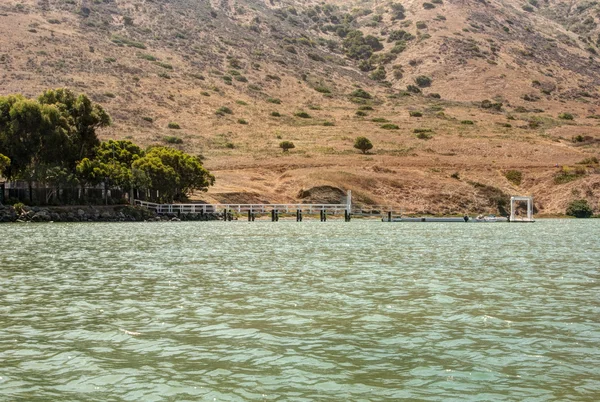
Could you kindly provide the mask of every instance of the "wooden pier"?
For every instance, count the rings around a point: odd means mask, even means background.
[[[211,215],[216,216],[225,221],[237,220],[246,216],[248,221],[254,221],[257,216],[270,216],[270,221],[277,222],[282,215],[295,216],[296,222],[302,222],[305,215],[314,215],[319,214],[320,221],[325,222],[329,216],[343,215],[344,221],[349,222],[352,217],[376,217],[385,222],[487,222],[495,221],[522,222],[534,222],[533,215],[533,197],[511,197],[511,214],[509,218],[485,219],[462,217],[422,217],[418,218],[410,217],[402,217],[402,211],[388,206],[358,206],[353,208],[351,200],[351,194],[349,190],[345,202],[346,203],[331,204],[214,204],[191,203],[187,204],[162,204],[138,200],[133,201],[137,205],[146,208],[160,215],[172,214],[176,215],[189,214]],[[527,217],[520,218],[515,216],[515,206],[516,202],[527,202]]]
[[[342,216],[347,223],[353,216],[370,217],[384,217],[396,215],[400,211],[394,211],[390,206],[373,206],[353,208],[351,192],[348,191],[345,202],[337,204],[304,204],[300,203],[290,204],[203,204],[199,203],[181,204],[162,204],[138,200],[135,200],[134,204],[153,211],[159,214],[173,214],[177,215],[186,214],[194,214],[215,215],[227,221],[233,220],[234,216],[238,219],[245,216],[249,221],[253,221],[259,216],[270,216],[271,221],[276,222],[282,215],[295,216],[296,221],[301,222],[305,215],[319,215],[320,221],[326,221],[331,216]]]

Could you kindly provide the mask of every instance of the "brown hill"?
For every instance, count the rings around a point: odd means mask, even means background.
[[[66,86],[88,94],[108,109],[116,124],[101,133],[102,138],[130,138],[144,145],[166,142],[204,157],[206,166],[217,176],[217,185],[201,197],[206,200],[253,199],[290,202],[312,188],[326,186],[353,190],[359,201],[374,204],[392,204],[413,212],[450,213],[497,211],[498,201],[508,194],[533,194],[540,213],[562,213],[570,200],[586,197],[598,212],[600,181],[598,164],[600,67],[597,56],[597,4],[575,1],[571,7],[556,1],[471,1],[467,0],[399,1],[265,1],[235,0],[204,1],[180,0],[4,0],[0,5],[0,94],[20,92],[33,97],[46,88]],[[365,156],[352,147],[356,136],[367,136],[375,147]],[[294,142],[296,148],[284,154],[278,146],[283,139]],[[177,123],[181,129],[169,129],[169,123]]]

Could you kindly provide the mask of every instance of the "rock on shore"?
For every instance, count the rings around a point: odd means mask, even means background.
[[[135,206],[71,206],[49,207],[35,207],[21,206],[16,208],[12,206],[0,205],[0,222],[129,222],[152,221],[206,221],[220,219],[216,214],[186,214],[179,216],[175,214],[158,215],[151,211],[141,207]]]

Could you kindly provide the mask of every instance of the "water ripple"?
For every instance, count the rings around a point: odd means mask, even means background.
[[[378,222],[339,222],[171,223],[4,225],[0,251],[0,400],[178,400],[302,400],[392,400],[597,401],[600,397],[600,268],[600,227],[596,221],[548,220],[531,225],[385,224]]]

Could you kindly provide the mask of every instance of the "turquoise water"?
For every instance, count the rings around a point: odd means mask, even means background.
[[[374,401],[383,400],[598,401],[600,395],[600,220],[545,220],[530,224],[395,223],[369,222],[240,222],[43,224],[2,225],[0,243],[0,400],[69,400],[192,401],[199,400]]]

